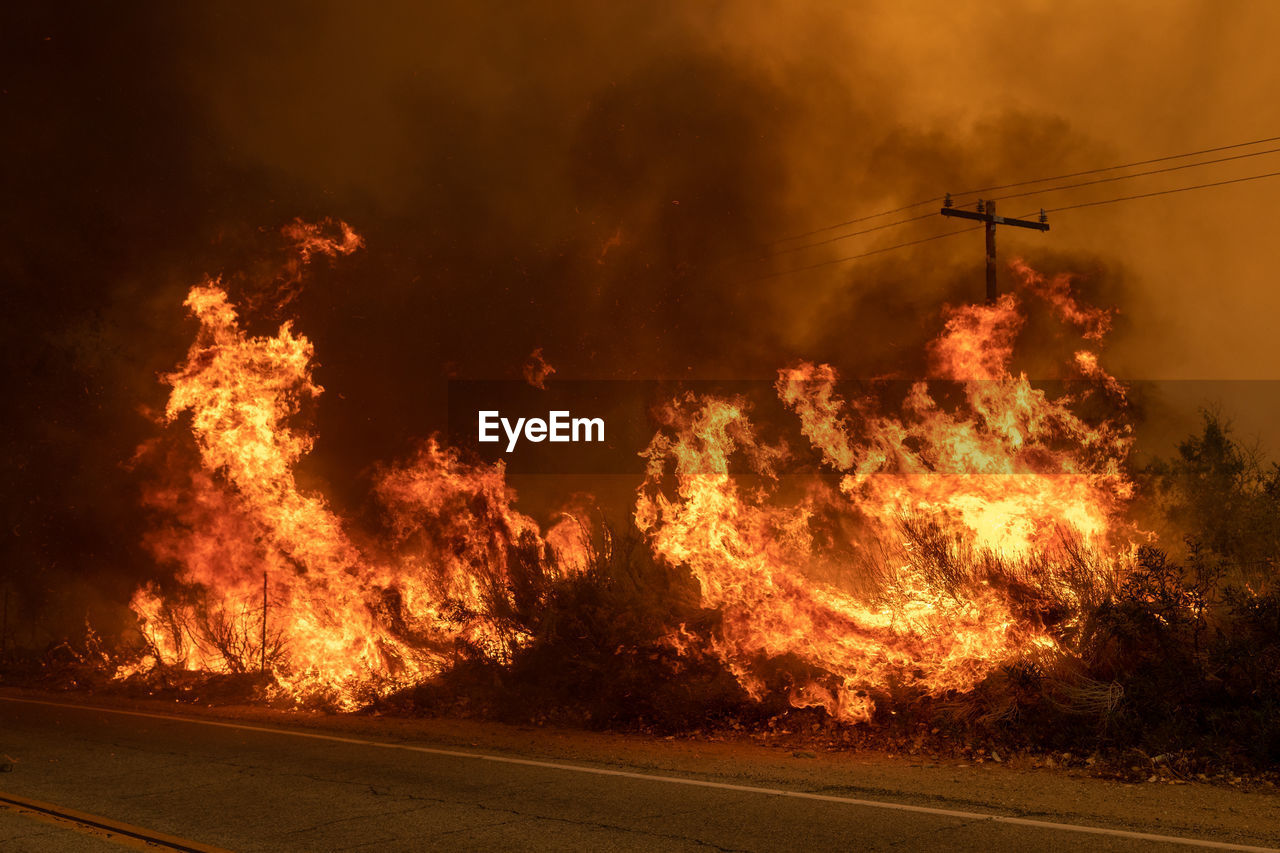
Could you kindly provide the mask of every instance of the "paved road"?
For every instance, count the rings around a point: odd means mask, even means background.
[[[607,748],[612,740],[571,748],[504,728],[486,742],[471,729],[465,743],[430,732],[406,739],[403,727],[368,720],[361,731],[281,728],[259,722],[170,717],[155,712],[53,704],[0,694],[0,750],[18,759],[14,772],[0,775],[0,791],[208,845],[238,851],[323,850],[1005,850],[1187,850],[1196,848],[1134,834],[1194,837],[1224,845],[1280,846],[1280,800],[1273,796],[1158,786],[1125,786],[1091,780],[1055,780],[1053,774],[993,777],[970,771],[874,767],[824,758],[794,772],[739,749],[694,755],[651,743],[641,748]],[[113,849],[122,837],[82,831],[0,807],[0,849],[44,851]],[[1072,831],[1054,823],[1095,827],[1097,832]],[[561,735],[570,744],[592,736]],[[1029,790],[1038,778],[1046,790]]]

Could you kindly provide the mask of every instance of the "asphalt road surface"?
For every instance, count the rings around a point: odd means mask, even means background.
[[[296,723],[286,727],[258,716],[170,716],[153,704],[113,707],[70,704],[69,700],[0,691],[0,751],[15,759],[12,772],[0,773],[0,851],[163,849],[260,851],[319,850],[1124,850],[1269,849],[1280,846],[1280,796],[1191,785],[1130,785],[1051,773],[832,754],[784,753],[747,744],[705,744],[448,722],[275,716]]]

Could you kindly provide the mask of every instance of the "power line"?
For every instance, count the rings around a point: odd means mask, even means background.
[[[767,247],[792,240],[814,235],[827,231],[859,223],[884,216],[902,212],[916,208],[926,204],[932,204],[943,200],[945,196],[937,196],[932,198],[923,200],[907,205],[873,214],[863,216],[820,228],[777,239],[764,244],[763,247]]]
[[[988,200],[995,201],[1027,197],[1059,191],[1165,173],[1270,154],[1280,153],[1280,148],[1271,148],[1266,150],[1140,172],[1088,181],[999,196]],[[935,213],[931,212],[816,241],[775,251],[761,257],[765,258],[788,254],[840,241],[854,237],[932,217]]]
[[[1099,179],[994,197],[990,201],[996,201],[1050,193],[1056,191],[1076,188],[1183,170],[1196,167],[1215,164],[1270,154],[1280,153],[1280,148],[1272,148],[1261,151],[1187,164]]]
[[[1189,191],[1251,181],[1280,176],[1280,170],[1251,176],[1145,193],[1080,203],[1046,210],[1046,213],[1058,212],[1087,207],[1098,206],[1127,201],[1179,193]]]
[[[983,226],[975,226],[932,235],[927,237],[905,242],[855,255],[820,262],[805,266],[776,272],[756,277],[753,281],[769,279],[863,258],[892,251],[898,249],[933,241],[980,229]]]
[[[1009,184],[985,187],[953,194],[956,196],[969,195],[980,192],[990,192],[1038,183],[1060,180],[1124,168],[1129,168],[1206,154],[1264,143],[1280,141],[1280,135],[1255,140],[1155,158],[1107,167],[1087,170],[1051,177],[1017,182]]]
[[[853,232],[828,238],[823,240],[784,249],[769,253],[762,257],[773,257],[792,253],[862,235],[900,225],[922,220],[937,215],[932,211],[923,214],[879,225]]]
[[[984,192],[992,192],[1111,171],[1163,162],[1271,142],[1280,141],[1280,135],[1259,139],[1137,161],[1058,175],[972,189],[953,193],[954,198]],[[767,247],[885,216],[899,213],[943,200],[945,196],[936,196],[896,208],[862,216],[819,228],[776,239],[762,245]]]
[[[1280,170],[1250,176],[1112,198],[1079,203],[1045,210],[1045,214],[1173,194],[1214,187],[1249,182],[1274,177],[1280,177]],[[775,272],[757,277],[751,280],[761,280],[774,278],[856,260],[981,229],[982,225],[932,235],[861,253],[828,260],[800,267]],[[1037,211],[1032,211],[1024,216],[1034,215]]]

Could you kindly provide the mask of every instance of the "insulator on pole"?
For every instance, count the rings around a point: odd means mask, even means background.
[[[952,208],[953,206],[952,198],[950,193],[945,193],[944,200],[944,208]]]
[[[977,213],[985,213],[985,202],[981,199],[977,199]]]

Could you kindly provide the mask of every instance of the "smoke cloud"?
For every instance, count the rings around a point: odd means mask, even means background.
[[[519,378],[528,354],[540,348],[555,378],[763,378],[798,358],[835,364],[849,377],[908,373],[940,323],[938,307],[982,294],[980,232],[791,274],[787,271],[952,229],[941,217],[792,253],[778,251],[845,232],[838,230],[778,245],[777,239],[956,191],[1267,136],[1280,67],[1266,62],[1280,7],[1203,1],[1116,8],[1112,3],[1026,3],[994,14],[988,4],[575,2],[481,3],[303,3],[10,9],[2,100],[13,119],[5,138],[2,277],[9,300],[0,335],[6,366],[4,577],[22,600],[34,638],[82,621],[95,602],[120,602],[155,568],[144,550],[135,449],[155,436],[166,389],[156,379],[181,359],[194,329],[181,308],[183,292],[206,274],[223,274],[233,294],[253,294],[271,273],[285,224],[328,217],[352,223],[367,245],[339,263],[313,262],[304,288],[282,312],[266,308],[244,319],[252,332],[271,332],[286,315],[316,344],[323,395],[314,413],[319,441],[301,477],[331,484],[337,505],[359,504],[374,464],[406,455],[414,440],[442,427],[448,378]],[[1111,370],[1135,378],[1269,378],[1280,344],[1265,324],[1280,306],[1268,253],[1265,183],[1055,215],[1051,233],[1000,231],[1002,257],[1024,256],[1045,273],[1077,272],[1091,301],[1120,306]],[[1148,189],[1138,181],[1026,200],[1029,208]],[[1265,171],[1260,157],[1214,173],[1215,179]]]

